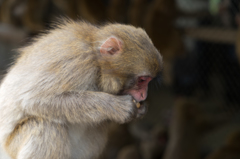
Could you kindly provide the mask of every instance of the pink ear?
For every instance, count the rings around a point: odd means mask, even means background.
[[[111,37],[109,38],[102,44],[100,48],[100,52],[103,54],[108,54],[113,55],[117,53],[121,50],[122,42],[118,39],[114,37]]]

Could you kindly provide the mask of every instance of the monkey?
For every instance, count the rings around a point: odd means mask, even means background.
[[[150,126],[150,124],[147,125],[153,128],[143,128],[143,126],[139,126],[135,125],[137,123],[133,122],[135,123],[131,123],[130,131],[134,134],[133,135],[137,141],[137,142],[128,145],[121,148],[117,155],[116,159],[156,159],[161,158],[163,153],[165,149],[165,146],[167,142],[167,132],[165,128],[161,126],[158,125]]]
[[[163,159],[176,159],[174,158],[183,159],[197,159],[202,158],[201,149],[201,137],[226,123],[228,119],[222,116],[225,114],[220,113],[216,113],[216,111],[210,113],[203,109],[204,105],[200,103],[197,99],[193,98],[179,97],[175,99],[172,117],[169,128],[169,141],[166,147],[164,154]]]
[[[31,44],[20,49],[15,61],[9,69],[1,83],[0,90],[0,142],[5,152],[13,159],[84,159],[97,158],[103,150],[105,144],[107,140],[107,129],[109,122],[115,122],[121,124],[140,118],[146,113],[147,107],[145,100],[147,96],[148,87],[148,83],[158,79],[162,70],[162,57],[146,33],[143,29],[116,23],[108,23],[104,25],[94,25],[80,20],[76,21],[65,19],[54,25],[54,29],[50,30],[36,38]],[[140,103],[140,107],[136,108],[136,103]]]
[[[207,156],[206,159],[236,159],[240,158],[240,143],[239,145],[240,137],[240,130],[236,130],[233,132],[231,132],[227,138],[227,140],[224,145],[214,151]]]
[[[134,142],[136,142],[135,141],[134,137],[130,134],[129,129],[129,124],[125,124],[121,125],[112,122],[112,123],[108,125],[108,134],[107,138],[108,140],[103,152],[101,154],[99,158],[97,159],[109,159],[116,158],[119,151],[124,147]],[[124,136],[124,138],[119,138],[120,136]]]
[[[140,159],[141,157],[136,146],[134,145],[129,145],[124,147],[123,147],[118,154],[116,158],[117,159]]]
[[[1,147],[1,144],[0,146],[0,158],[3,159],[10,159],[10,157],[5,153]]]
[[[166,147],[166,149],[163,156],[163,159],[172,159],[176,158],[183,159],[198,159],[200,158],[198,145],[199,147],[199,137],[197,129],[197,122],[199,114],[198,110],[198,106],[195,102],[194,100],[185,98],[180,98],[176,99],[174,104],[173,113],[169,129],[169,141]]]

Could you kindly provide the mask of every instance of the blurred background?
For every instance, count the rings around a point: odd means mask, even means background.
[[[240,15],[239,10],[240,0],[0,0],[0,79],[3,77],[14,58],[17,48],[22,47],[29,43],[33,37],[47,29],[51,29],[51,24],[60,17],[69,17],[76,20],[81,19],[96,24],[103,24],[107,22],[117,22],[144,28],[163,57],[164,63],[164,68],[160,86],[150,86],[148,101],[150,106],[147,115],[142,119],[129,124],[119,125],[113,123],[110,128],[108,145],[99,159],[240,159],[240,69],[239,65],[240,55]]]

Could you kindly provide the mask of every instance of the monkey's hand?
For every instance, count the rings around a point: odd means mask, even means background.
[[[140,102],[140,105],[137,110],[137,118],[142,118],[146,113],[148,109],[148,104],[147,106],[146,102]]]
[[[111,106],[111,113],[107,114],[110,119],[113,120],[118,123],[125,123],[130,121],[138,116],[138,111],[136,105],[133,101],[133,100],[132,96],[128,95],[125,95],[121,96],[115,96],[115,98],[110,102],[114,102],[110,104]]]

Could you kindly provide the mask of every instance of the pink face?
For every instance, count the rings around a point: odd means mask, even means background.
[[[144,101],[147,97],[148,86],[149,82],[153,79],[151,77],[147,76],[140,76],[140,78],[139,76],[136,84],[136,88],[135,86],[134,89],[131,89],[126,92],[126,93],[131,95],[137,102]]]

